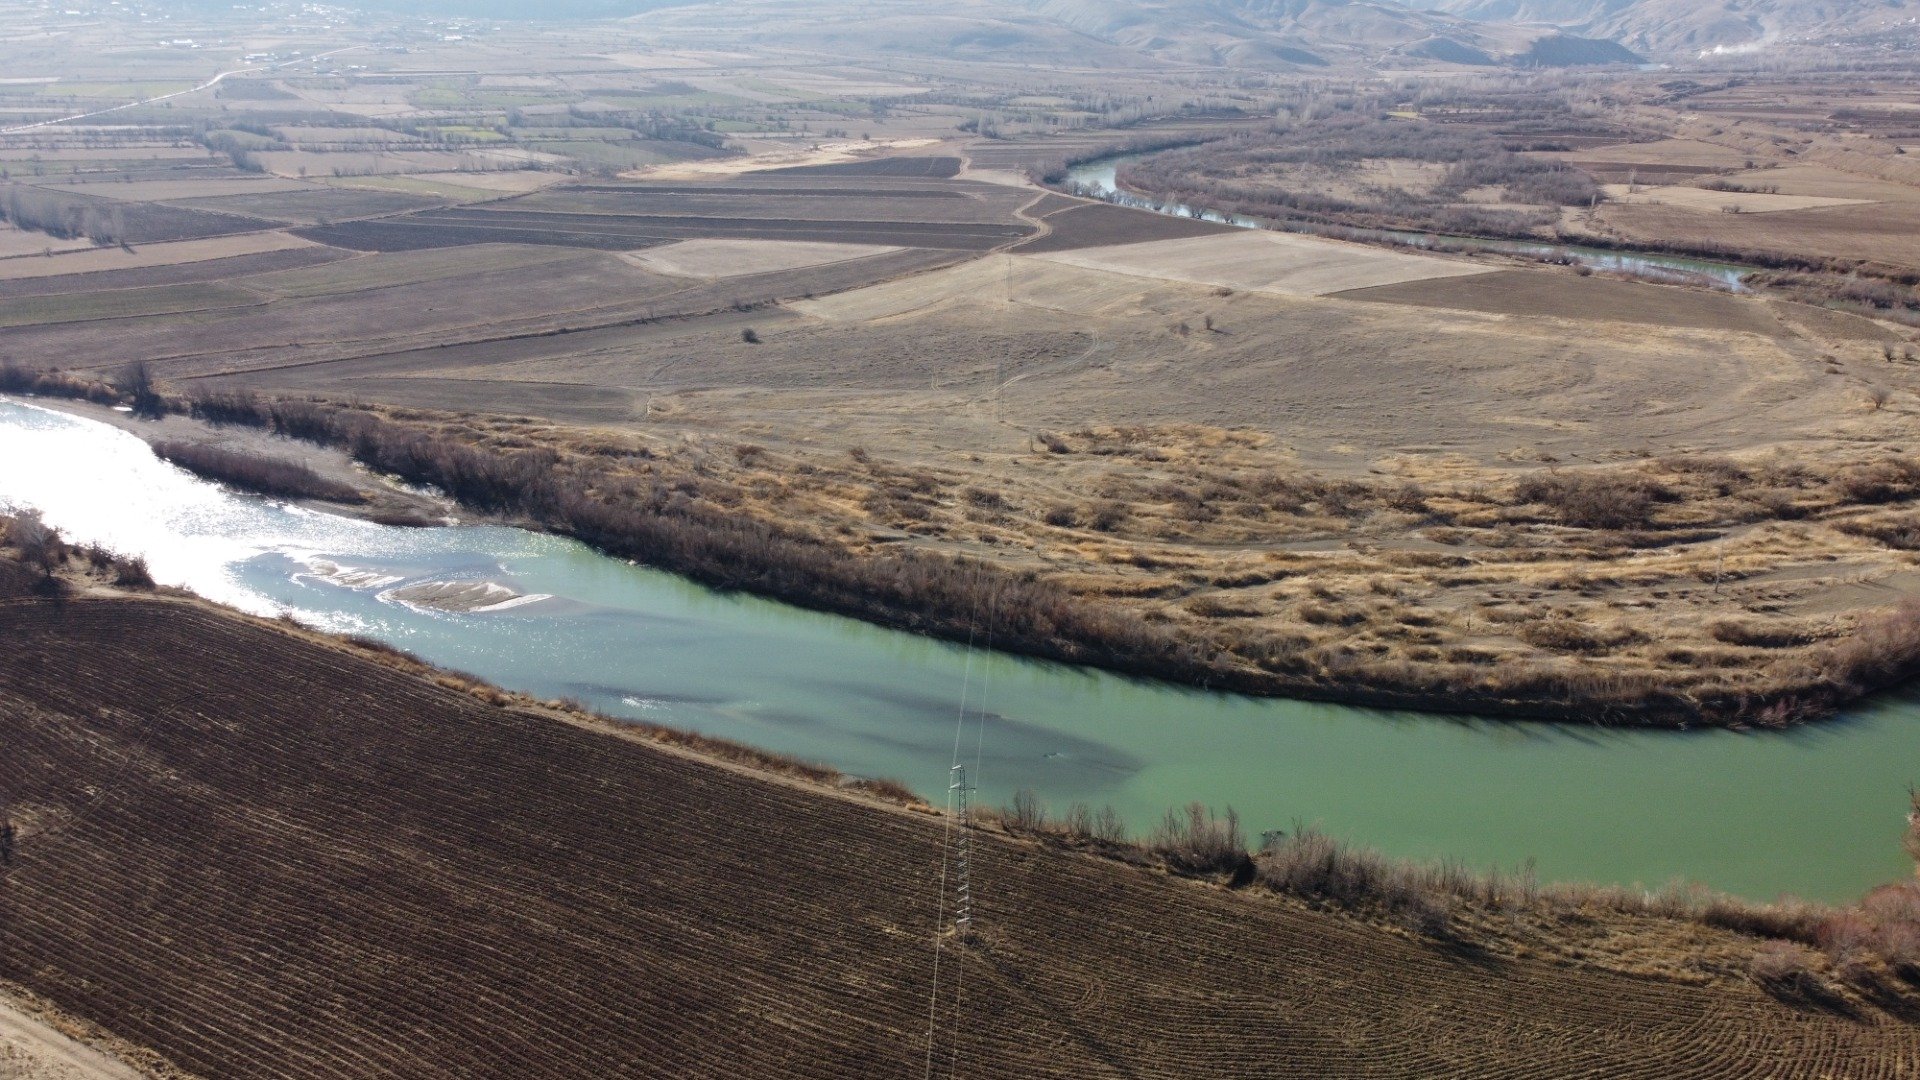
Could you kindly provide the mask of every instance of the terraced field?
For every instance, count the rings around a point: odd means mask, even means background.
[[[955,1076],[1897,1077],[1920,1056],[1920,1030],[1882,1017],[1788,1009],[1744,985],[1695,987],[1477,955],[1268,900],[988,835],[978,856],[979,940],[946,950],[937,1005],[931,993],[940,827],[934,819],[504,708],[374,662],[365,654],[179,600],[80,599],[0,602],[0,694],[0,787],[21,837],[0,882],[0,976],[202,1077],[900,1076],[943,1062]]]

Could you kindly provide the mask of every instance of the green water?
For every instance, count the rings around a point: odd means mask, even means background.
[[[978,767],[985,801],[998,803],[1029,786],[1057,810],[1074,801],[1113,805],[1139,830],[1169,806],[1195,800],[1237,808],[1253,833],[1303,820],[1391,853],[1514,867],[1532,857],[1543,877],[1658,886],[1678,876],[1760,899],[1783,893],[1841,900],[1912,871],[1899,849],[1908,781],[1920,778],[1920,697],[1887,695],[1831,724],[1785,734],[1609,732],[1549,725],[1474,721],[1207,693],[979,652],[746,597],[721,595],[551,537],[506,528],[394,529],[234,495],[157,461],[136,438],[106,426],[0,399],[0,507],[36,507],[71,536],[147,556],[158,578],[256,612],[288,611],[328,628],[376,635],[426,658],[544,696],[572,695],[610,713],[681,725],[830,763],[853,774],[897,777],[932,798],[943,795],[964,696],[961,758]],[[462,615],[411,608],[393,590],[421,581],[496,581],[537,599],[503,610]]]

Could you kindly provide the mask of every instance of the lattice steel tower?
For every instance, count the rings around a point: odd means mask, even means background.
[[[955,850],[955,893],[954,926],[956,936],[964,938],[969,934],[972,920],[970,871],[971,841],[970,793],[974,790],[968,782],[964,764],[955,764],[951,771],[950,793],[954,801],[958,832]]]

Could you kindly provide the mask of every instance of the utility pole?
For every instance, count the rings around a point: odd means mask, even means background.
[[[950,789],[954,802],[958,832],[955,855],[956,876],[955,881],[954,929],[957,937],[964,938],[970,934],[972,916],[970,883],[971,826],[970,809],[970,793],[974,790],[968,781],[964,764],[957,764],[952,767]]]

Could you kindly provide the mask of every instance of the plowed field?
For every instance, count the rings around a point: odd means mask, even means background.
[[[550,719],[494,708],[343,650],[185,602],[91,599],[0,603],[0,788],[23,835],[0,881],[0,975],[204,1077],[919,1076],[927,1060],[938,821],[686,757]],[[1699,988],[1454,952],[1297,907],[994,838],[983,842],[975,878],[983,940],[945,954],[935,1060],[967,1076],[1630,1077],[1900,1077],[1920,1056],[1920,1028],[1785,1008],[1744,985]],[[957,1054],[951,1032],[955,989],[964,1021]]]

